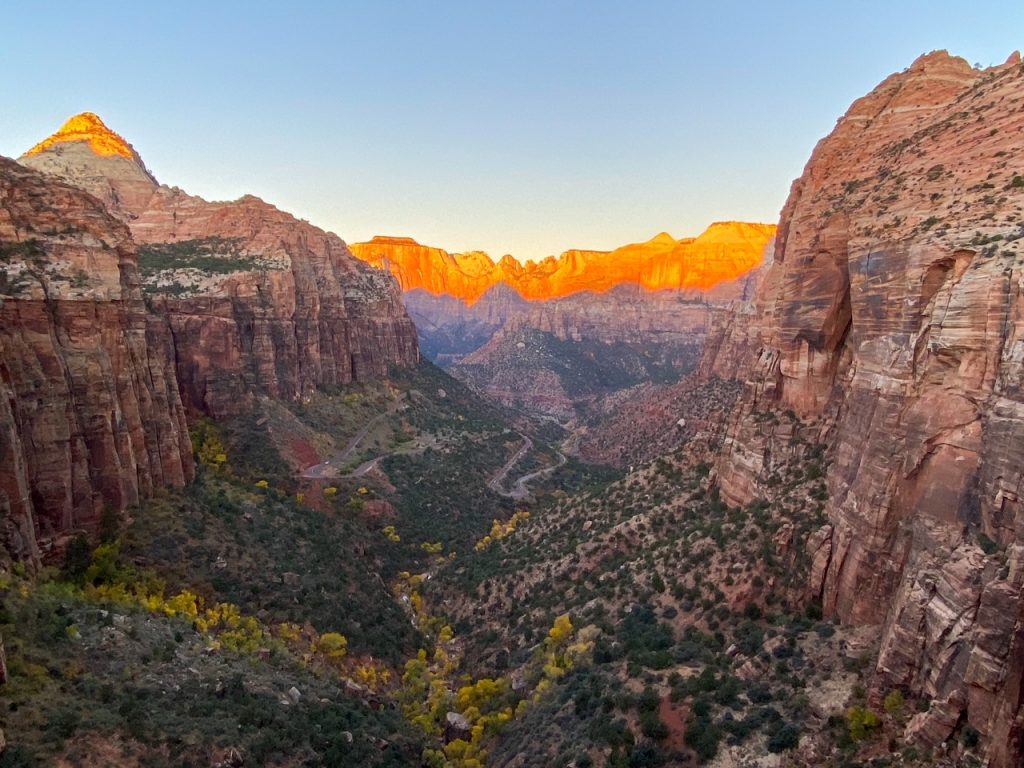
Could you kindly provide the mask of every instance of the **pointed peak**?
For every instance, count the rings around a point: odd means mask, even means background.
[[[659,233],[646,242],[650,244],[663,245],[675,245],[678,241],[670,234],[664,231]]]
[[[141,159],[132,146],[121,136],[107,127],[100,117],[90,112],[83,112],[68,119],[59,130],[27,151],[24,156],[37,155],[59,144],[74,142],[85,142],[96,155],[105,157],[120,156],[134,161],[144,167]]]
[[[515,257],[510,254],[506,254],[501,257],[497,263],[497,266],[518,271],[522,269],[522,265]]]

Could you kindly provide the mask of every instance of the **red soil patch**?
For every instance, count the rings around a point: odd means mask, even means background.
[[[673,703],[668,696],[661,700],[659,707],[659,716],[668,728],[669,734],[663,743],[672,752],[683,752],[687,751],[684,738],[686,730],[686,724],[690,713],[688,705],[683,702]]]
[[[316,464],[320,463],[321,460],[316,450],[310,442],[301,438],[295,437],[288,440],[287,451],[297,469],[305,469]]]

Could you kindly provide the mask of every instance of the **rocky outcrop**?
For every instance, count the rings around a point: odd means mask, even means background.
[[[637,285],[620,285],[601,293],[584,292],[554,300],[526,302],[508,315],[503,325],[473,350],[452,361],[451,373],[479,392],[510,407],[561,420],[580,417],[612,396],[644,382],[669,385],[693,370],[713,317],[731,304],[750,298],[764,266],[708,290],[648,291]]]
[[[150,306],[163,322],[162,334],[169,340],[186,407],[221,418],[246,411],[260,395],[293,400],[308,396],[318,387],[383,377],[391,365],[410,365],[420,359],[416,335],[392,277],[355,259],[341,239],[249,195],[232,202],[209,202],[176,189],[157,185],[133,149],[89,114],[74,117],[59,132],[31,150],[20,160],[98,195],[128,223],[139,248],[139,267]]]
[[[694,289],[706,292],[718,284],[734,280],[760,264],[768,241],[773,237],[775,228],[771,225],[736,222],[717,222],[698,237],[678,240],[664,232],[645,242],[626,245],[611,251],[568,250],[557,257],[550,256],[538,262],[521,263],[508,254],[495,263],[486,253],[451,254],[441,249],[421,245],[409,237],[375,237],[369,242],[352,244],[352,251],[358,258],[394,273],[404,291],[420,289],[436,294],[447,294],[472,304],[492,286],[504,283],[528,300],[550,300],[585,291],[602,292],[621,285],[635,285],[649,291]]]
[[[95,530],[104,508],[124,510],[163,484],[186,484],[194,472],[186,422],[187,412],[226,417],[252,410],[260,396],[295,400],[318,388],[386,376],[390,365],[411,365],[419,359],[415,329],[404,308],[394,279],[354,258],[342,240],[250,196],[231,203],[212,203],[157,184],[132,148],[91,114],[71,118],[60,131],[22,156],[20,165],[5,159],[0,166],[0,514],[7,551],[20,558],[36,558],[75,530]]]
[[[390,270],[405,288],[405,301],[414,319],[424,353],[440,365],[454,366],[473,354],[477,366],[510,335],[535,329],[562,340],[593,340],[639,344],[673,342],[689,345],[703,340],[715,311],[733,301],[749,299],[764,267],[764,253],[770,253],[772,227],[732,222],[712,225],[700,238],[677,241],[666,234],[610,252],[568,251],[557,259],[523,265],[507,256],[496,264],[481,252],[454,255],[440,249],[423,246],[408,238],[379,238],[351,247],[363,259]],[[560,396],[554,398],[563,414],[567,400]]]
[[[109,211],[123,220],[130,220],[146,207],[158,184],[132,146],[122,137],[109,129],[97,115],[87,112],[69,118],[57,132],[28,150],[19,160],[22,164],[62,179],[89,192],[104,202]]]
[[[609,343],[690,342],[702,340],[709,330],[716,311],[737,302],[752,299],[755,285],[764,268],[759,266],[732,280],[720,283],[705,291],[699,289],[650,291],[636,286],[620,285],[601,293],[584,292],[551,301],[530,303],[528,310],[510,319],[505,326],[505,331],[514,331],[520,328],[533,328],[550,333],[563,340],[591,339]]]
[[[1017,60],[982,71],[942,52],[922,57],[853,105],[829,137],[820,142],[782,211],[774,263],[759,293],[754,331],[727,332],[708,351],[703,370],[720,372],[742,356],[734,342],[756,352],[735,369],[749,380],[716,470],[723,497],[740,504],[760,492],[759,479],[777,445],[761,414],[767,410],[791,409],[830,444],[828,526],[813,537],[811,593],[820,597],[826,612],[845,621],[881,625],[884,631],[875,679],[879,689],[897,686],[933,702],[930,710],[913,718],[908,734],[937,747],[967,723],[979,731],[990,766],[1017,766],[1024,757],[1024,599],[1024,515],[1021,508],[1024,432],[1023,345],[1019,328],[1024,280],[1024,69]]]
[[[491,287],[476,302],[468,303],[449,294],[434,294],[422,289],[413,289],[404,293],[403,298],[408,311],[416,326],[423,354],[440,365],[446,367],[459,362],[468,354],[481,347],[511,320],[527,312],[531,304],[503,282]]]
[[[95,530],[104,507],[122,510],[166,484],[182,485],[192,478],[192,454],[172,360],[167,354],[160,324],[146,314],[136,263],[136,251],[127,228],[112,217],[96,198],[0,157],[0,517],[4,547],[16,558],[35,559],[73,530]]]
[[[250,195],[231,203],[212,203],[162,186],[131,225],[144,258],[172,257],[166,269],[153,271],[146,282],[154,310],[165,317],[175,342],[179,378],[188,405],[216,416],[226,416],[248,406],[248,396],[255,392],[290,401],[311,395],[315,388],[383,378],[391,365],[413,365],[419,357],[416,333],[392,277],[353,258],[341,238],[297,219]],[[180,263],[190,249],[212,243],[216,245],[206,261],[202,252],[181,275]]]

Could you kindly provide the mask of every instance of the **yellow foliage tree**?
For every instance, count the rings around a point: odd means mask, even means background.
[[[335,632],[329,632],[322,635],[317,639],[316,650],[326,658],[332,661],[338,661],[346,655],[347,651],[347,638],[342,634]]]
[[[573,630],[573,626],[570,618],[568,614],[563,614],[555,619],[554,623],[548,634],[546,643],[549,648],[556,648],[562,646],[572,634]]]

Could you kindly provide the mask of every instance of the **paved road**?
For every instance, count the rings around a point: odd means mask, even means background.
[[[524,475],[517,479],[513,485],[512,490],[508,495],[512,498],[519,500],[526,498],[530,493],[527,484],[538,478],[552,473],[567,462],[566,456],[558,451],[558,461],[553,465]]]
[[[553,465],[523,475],[514,481],[510,491],[505,491],[502,486],[509,472],[526,454],[533,446],[532,439],[522,434],[524,444],[487,483],[489,489],[502,496],[520,501],[526,498],[531,494],[527,484],[538,478],[550,474],[565,464],[567,459],[563,453],[558,452],[558,461]]]
[[[509,472],[533,446],[532,439],[523,435],[519,435],[524,438],[524,443],[510,459],[488,480],[487,484],[488,488],[496,493],[507,497],[512,495],[510,493],[503,490],[502,485]]]
[[[395,402],[368,422],[349,440],[344,449],[324,462],[308,467],[303,473],[303,478],[318,478],[335,477],[373,427],[381,421],[394,413],[404,405],[404,392]],[[352,473],[353,476],[362,476],[372,469],[368,464],[378,461],[383,456],[363,464]]]

